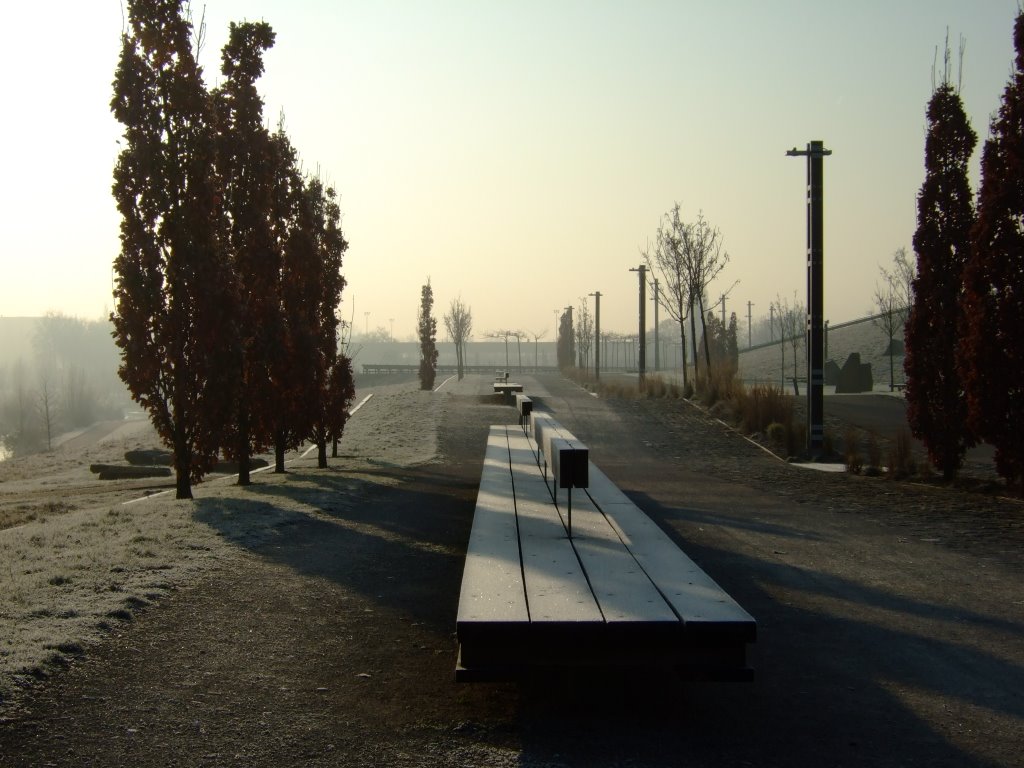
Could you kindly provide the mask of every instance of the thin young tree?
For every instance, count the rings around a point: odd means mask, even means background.
[[[53,451],[53,439],[58,423],[59,410],[56,389],[48,372],[44,369],[40,371],[36,402],[36,412],[46,440],[46,451]]]
[[[530,331],[529,334],[533,339],[535,343],[535,359],[534,370],[536,373],[539,369],[539,339],[546,337],[547,329],[537,332]]]
[[[518,331],[506,328],[486,332],[485,337],[497,340],[500,339],[504,341],[505,355],[505,370],[510,371],[509,340],[513,338],[517,338]]]
[[[729,255],[724,249],[720,229],[711,226],[700,210],[697,220],[684,229],[682,247],[689,275],[689,286],[691,302],[696,301],[703,326],[704,322],[704,299],[711,284],[719,275],[729,262]],[[705,361],[710,371],[710,350],[705,346]],[[696,330],[693,326],[694,313],[691,311],[691,338],[695,338]],[[723,298],[727,297],[736,283],[723,293]],[[696,375],[696,348],[694,352]]]
[[[905,248],[901,247],[893,254],[893,269],[879,268],[882,283],[875,286],[874,303],[877,314],[872,323],[885,334],[888,342],[888,354],[890,365],[890,391],[895,389],[894,373],[895,341],[896,334],[904,329],[909,315],[912,298],[912,285],[914,274],[914,266]]]
[[[946,480],[952,479],[961,465],[965,451],[974,441],[967,424],[967,400],[956,367],[956,352],[960,314],[963,272],[970,250],[970,235],[974,214],[967,166],[976,144],[976,136],[967,119],[958,90],[950,82],[949,51],[947,46],[943,81],[936,88],[928,104],[925,155],[925,178],[918,196],[917,228],[912,241],[917,257],[917,275],[913,282],[914,298],[905,331],[905,358],[907,413],[911,431],[926,445],[930,459]]]
[[[449,311],[443,318],[447,332],[455,346],[457,362],[457,372],[458,380],[462,380],[464,376],[465,354],[465,345],[472,333],[472,315],[471,308],[463,302],[461,296],[451,300]]]
[[[663,215],[653,245],[641,252],[647,266],[660,275],[656,300],[679,326],[684,388],[687,383],[687,358],[685,324],[693,303],[690,291],[690,274],[682,247],[686,225],[680,214],[680,205],[677,201],[670,212]]]
[[[793,363],[793,376],[794,388],[797,389],[798,369],[798,355],[799,349],[804,340],[803,330],[806,325],[806,312],[803,302],[797,299],[794,293],[793,303],[782,299],[778,295],[774,303],[776,321],[780,334],[780,347],[782,351],[782,372],[781,376],[783,389],[785,388],[785,347],[788,342],[791,348]]]
[[[594,328],[594,317],[590,314],[587,299],[581,296],[578,308],[578,321],[575,329],[578,360],[578,366],[582,371],[590,367],[590,355],[593,344]]]
[[[226,81],[213,93],[217,119],[218,157],[228,229],[224,244],[238,284],[239,353],[235,381],[232,419],[225,440],[225,453],[239,463],[238,485],[250,484],[250,456],[268,449],[271,439],[269,414],[273,412],[268,383],[271,354],[282,341],[278,285],[281,254],[273,247],[272,214],[275,176],[270,133],[264,124],[263,104],[255,85],[264,70],[263,53],[274,45],[275,35],[268,23],[230,24],[229,39],[222,51],[222,72]]]
[[[113,335],[122,355],[119,374],[134,398],[147,410],[160,436],[173,450],[177,499],[192,498],[191,484],[212,467],[229,414],[237,332],[234,310],[237,304],[232,271],[222,248],[223,214],[217,167],[213,108],[192,45],[194,30],[179,0],[128,0],[128,28],[124,31],[110,109],[124,128],[122,150],[115,166],[113,193],[121,220],[121,250],[115,260]]]
[[[970,257],[964,272],[964,331],[958,351],[959,368],[968,396],[970,422],[980,438],[994,446],[997,470],[1011,486],[1017,484],[1024,494],[1024,312],[1024,126],[1024,12],[1019,12],[1014,25],[1015,60],[1012,75],[1005,89],[998,114],[994,117],[982,156],[982,171],[977,221],[972,232]]]
[[[420,353],[419,376],[421,390],[432,390],[436,376],[438,352],[436,345],[436,335],[437,323],[432,314],[434,299],[429,277],[426,284],[422,286],[420,307],[418,313],[418,334],[420,345]]]

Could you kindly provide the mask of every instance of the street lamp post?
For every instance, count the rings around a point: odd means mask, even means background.
[[[656,277],[653,282],[653,289],[654,293],[653,297],[654,307],[654,370],[656,375],[660,369],[659,321],[659,301],[660,297],[659,286],[659,281]]]
[[[600,379],[600,299],[602,295],[600,290],[588,295],[595,296],[595,377],[598,382]]]
[[[823,299],[823,158],[832,154],[831,150],[825,148],[822,141],[810,141],[804,150],[793,149],[786,152],[787,156],[805,156],[807,160],[807,341],[806,345],[808,378],[807,399],[808,427],[807,443],[808,451],[813,455],[820,455],[824,442],[823,407],[824,368]]]
[[[639,387],[641,391],[645,391],[646,365],[646,337],[645,333],[646,315],[646,265],[642,264],[629,270],[638,273],[639,279],[639,320],[638,357],[638,365]]]

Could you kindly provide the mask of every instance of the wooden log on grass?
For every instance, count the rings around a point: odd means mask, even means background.
[[[112,464],[90,464],[90,471],[98,475],[100,480],[129,479],[164,477],[170,477],[172,473],[170,467],[162,466],[147,466]]]

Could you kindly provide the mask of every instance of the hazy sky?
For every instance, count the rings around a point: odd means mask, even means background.
[[[925,106],[932,90],[932,62],[948,28],[955,57],[960,34],[967,38],[961,91],[974,128],[983,140],[1012,68],[1012,28],[1019,0],[862,0],[858,3],[649,1],[383,2],[332,0],[206,0],[208,39],[202,56],[208,85],[219,79],[219,53],[230,21],[266,19],[278,34],[261,87],[272,122],[284,108],[288,132],[306,164],[339,189],[348,249],[343,310],[358,328],[393,327],[396,338],[413,334],[421,284],[432,278],[438,322],[457,294],[473,309],[475,337],[503,327],[553,335],[554,311],[601,290],[603,330],[636,331],[638,255],[676,200],[689,220],[701,211],[721,230],[731,261],[712,296],[739,280],[727,304],[745,320],[749,300],[756,319],[775,297],[805,291],[805,162],[784,152],[820,138],[835,153],[825,161],[825,315],[834,323],[867,314],[879,269],[899,246],[910,247],[923,168]],[[95,319],[111,309],[111,261],[118,250],[118,219],[109,190],[120,130],[108,108],[123,21],[118,0],[51,3],[18,3],[7,9],[0,67],[4,94],[0,316],[39,315],[49,310]]]

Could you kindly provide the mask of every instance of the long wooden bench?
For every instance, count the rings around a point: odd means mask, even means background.
[[[492,386],[495,394],[503,394],[508,402],[513,393],[523,392],[524,388],[521,383],[507,382],[494,382]]]
[[[460,650],[455,679],[462,681],[506,679],[532,669],[569,666],[672,667],[690,679],[752,679],[746,651],[756,637],[756,622],[684,553],[591,462],[587,462],[587,487],[572,494],[571,537],[567,501],[572,488],[559,489],[556,477],[545,469],[545,438],[557,449],[568,433],[551,418],[534,412],[531,418],[532,439],[521,427],[497,425],[490,429],[460,595],[457,629]]]

